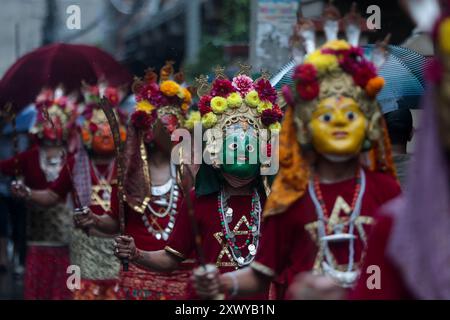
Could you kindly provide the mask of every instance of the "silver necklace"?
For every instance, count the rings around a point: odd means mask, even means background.
[[[262,207],[261,204],[259,194],[255,188],[252,197],[253,209],[250,213],[253,223],[250,230],[246,232],[252,232],[252,242],[247,247],[249,254],[244,257],[240,249],[230,244],[234,244],[236,240],[236,236],[235,231],[231,229],[229,225],[233,219],[233,210],[229,207],[227,202],[230,196],[222,189],[219,195],[220,207],[220,214],[224,223],[223,228],[225,232],[224,236],[233,258],[240,268],[241,267],[249,265],[255,258],[259,244],[259,234],[260,228]]]
[[[179,197],[179,188],[175,179],[175,166],[171,163],[171,177],[164,185],[151,187],[152,198],[156,198],[152,202],[158,206],[167,208],[163,212],[159,212],[152,207],[150,203],[148,203],[147,207],[152,215],[159,218],[163,218],[169,215],[169,220],[165,228],[160,227],[158,223],[155,220],[152,224],[144,211],[142,215],[143,222],[149,233],[153,235],[158,240],[164,240],[166,242],[173,229],[175,224],[175,217],[177,213],[177,205]],[[170,191],[168,202],[167,200],[167,195]],[[158,228],[153,227],[156,222]]]
[[[331,277],[343,287],[352,287],[359,275],[359,270],[353,270],[354,260],[354,243],[355,237],[353,233],[354,229],[354,224],[360,213],[362,204],[362,200],[365,192],[366,184],[366,177],[364,172],[361,168],[360,174],[361,180],[361,186],[353,212],[351,214],[348,224],[349,228],[347,233],[342,232],[344,225],[335,229],[335,234],[331,236],[326,236],[326,230],[324,213],[315,193],[313,182],[311,180],[308,187],[309,194],[314,204],[316,213],[318,217],[318,232],[320,244],[320,249],[324,254],[326,261],[322,262],[322,266],[323,272]],[[332,255],[329,246],[329,242],[346,240],[349,241],[349,254],[347,270],[343,272],[336,269],[334,265]]]

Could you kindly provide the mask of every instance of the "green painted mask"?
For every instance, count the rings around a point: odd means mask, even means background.
[[[223,159],[222,172],[232,175],[239,178],[247,179],[255,176],[259,174],[260,167],[259,158],[258,138],[254,129],[250,128],[248,130],[244,130],[241,126],[235,126],[234,128],[230,128],[226,133],[226,137],[223,142],[223,147],[222,151]]]

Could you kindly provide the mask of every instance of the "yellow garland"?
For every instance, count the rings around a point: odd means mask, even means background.
[[[265,110],[272,109],[272,105],[273,106],[271,102],[267,101],[264,101],[260,102],[257,108],[257,110],[260,114],[261,113]]]

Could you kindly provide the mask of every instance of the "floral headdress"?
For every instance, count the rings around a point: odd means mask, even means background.
[[[246,74],[249,70],[249,66],[242,66],[241,70],[237,76],[230,80],[223,74],[224,68],[216,68],[216,77],[211,86],[207,83],[207,78],[203,76],[198,79],[199,87],[198,92],[200,99],[198,104],[199,114],[191,113],[186,126],[190,129],[194,124],[196,120],[200,120],[205,129],[214,128],[223,130],[231,124],[235,123],[242,120],[248,123],[257,129],[269,129],[278,132],[281,126],[280,123],[283,114],[277,102],[277,92],[265,75],[255,81]]]
[[[133,90],[135,94],[137,103],[136,108],[131,117],[131,123],[136,129],[145,131],[150,130],[157,118],[167,114],[171,114],[175,116],[173,123],[169,123],[169,131],[172,131],[183,124],[187,110],[192,102],[192,96],[185,83],[183,72],[174,73],[173,62],[168,61],[160,72],[159,83],[157,74],[151,69],[148,69],[143,79],[136,79],[133,85]]]
[[[35,103],[38,113],[36,122],[30,132],[35,135],[38,140],[50,140],[59,143],[64,143],[68,141],[71,131],[74,127],[78,111],[78,107],[75,96],[71,95],[72,96],[65,95],[64,90],[60,87],[54,90],[47,88],[43,89],[37,97]]]
[[[82,91],[84,98],[84,105],[81,113],[83,120],[80,126],[83,144],[89,149],[91,148],[92,138],[99,129],[100,126],[108,123],[107,119],[100,106],[100,101],[103,96],[108,100],[110,105],[115,111],[121,124],[120,129],[122,140],[125,140],[126,132],[124,124],[126,123],[126,115],[119,109],[119,105],[124,96],[124,91],[120,88],[109,86],[103,82],[98,83],[100,84],[94,85],[83,84]]]
[[[136,79],[133,85],[133,91],[135,94],[137,103],[136,108],[131,117],[131,125],[128,126],[127,139],[125,150],[126,155],[124,188],[126,192],[126,200],[131,208],[140,213],[144,212],[151,198],[151,178],[147,160],[149,156],[148,151],[145,144],[152,141],[153,128],[157,119],[161,120],[166,128],[170,133],[174,130],[184,125],[186,113],[189,108],[192,101],[192,96],[185,82],[183,72],[174,73],[173,62],[168,62],[160,71],[159,82],[158,76],[152,69],[148,69],[143,79]]]
[[[305,193],[309,179],[309,166],[302,153],[302,146],[311,144],[311,139],[308,127],[313,112],[321,100],[336,95],[341,95],[352,98],[357,102],[368,121],[367,139],[364,144],[365,149],[370,150],[366,162],[367,167],[372,170],[387,172],[395,176],[395,171],[391,151],[391,147],[385,123],[375,97],[384,85],[384,80],[377,75],[376,66],[381,66],[385,60],[387,52],[381,44],[372,52],[372,60],[377,62],[376,65],[370,61],[363,55],[363,50],[357,46],[359,35],[359,25],[354,23],[349,19],[351,26],[348,30],[347,35],[352,45],[343,40],[337,40],[338,29],[334,23],[325,23],[325,33],[329,41],[319,49],[315,50],[314,37],[311,25],[304,22],[300,32],[307,43],[303,45],[305,56],[295,57],[301,64],[296,67],[293,74],[294,86],[290,87],[285,86],[282,90],[285,101],[289,106],[282,127],[280,138],[280,171],[272,187],[272,194],[265,206],[265,216],[276,214],[284,211]]]

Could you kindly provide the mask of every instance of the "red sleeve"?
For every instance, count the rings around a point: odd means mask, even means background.
[[[188,212],[187,202],[185,197],[182,203],[180,210],[179,210],[177,219],[175,223],[175,226],[167,242],[166,251],[182,259],[186,259],[190,256],[193,251],[195,247],[195,242],[191,219]],[[191,202],[195,207],[196,200],[195,191],[191,191],[190,196]]]
[[[287,212],[274,216],[268,217],[263,223],[261,236],[261,240],[255,260],[251,265],[254,270],[268,277],[272,278],[281,273],[285,267],[284,263],[287,259],[287,254],[284,249],[285,244],[288,243],[292,244],[283,236],[286,236],[286,229],[283,227]]]
[[[19,169],[23,168],[24,163],[24,159],[25,159],[29,158],[30,154],[29,150],[19,154],[12,158],[0,161],[0,172],[4,175],[10,176],[14,176],[16,174],[16,170],[21,170]]]
[[[385,253],[389,242],[389,237],[392,229],[393,221],[391,216],[378,216],[376,225],[374,227],[369,240],[367,253],[363,265],[360,278],[354,290],[350,291],[349,299],[360,300],[369,300],[380,299],[385,300],[410,299],[411,296],[406,289],[400,272]],[[374,271],[370,271],[370,266],[378,266],[380,273],[380,288],[369,289],[369,285],[374,283],[373,277]]]
[[[72,170],[74,162],[74,161],[73,157],[70,157],[67,161],[60,173],[59,177],[53,182],[50,184],[49,189],[58,195],[61,199],[65,199],[67,195],[71,192],[73,187],[71,177],[69,170]]]
[[[110,211],[105,213],[107,214],[117,221],[119,220],[119,206],[118,191],[117,184],[113,184],[112,186],[111,197],[110,207]],[[125,203],[124,203],[125,205],[127,204]]]

